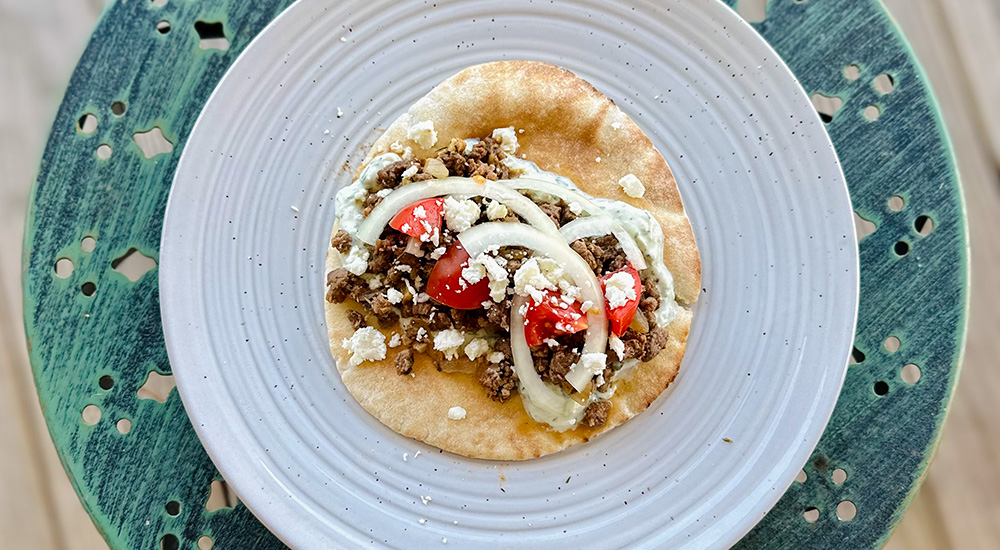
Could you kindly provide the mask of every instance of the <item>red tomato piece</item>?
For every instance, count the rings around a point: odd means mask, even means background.
[[[432,198],[416,202],[401,210],[389,223],[390,227],[410,236],[417,238],[424,242],[432,241],[440,233],[444,208],[444,200],[440,198]]]
[[[635,292],[635,298],[616,308],[611,308],[606,299],[605,302],[606,314],[610,322],[611,332],[616,336],[621,336],[627,329],[631,323],[636,312],[642,295],[642,283],[638,272],[630,263],[624,267],[612,273],[607,274],[600,278],[603,292],[604,290],[606,281],[616,274],[624,272],[630,274],[633,280],[633,288]]]
[[[425,292],[432,298],[442,304],[453,308],[469,310],[482,308],[482,303],[491,299],[488,281],[486,277],[473,285],[462,279],[462,270],[469,265],[470,256],[457,239],[437,261],[429,276]]]
[[[546,291],[544,299],[536,304],[533,299],[527,299],[528,308],[524,316],[525,333],[527,344],[531,346],[541,345],[546,339],[561,335],[572,334],[586,329],[588,325],[587,317],[582,311],[578,302],[565,302],[559,293],[552,291]]]

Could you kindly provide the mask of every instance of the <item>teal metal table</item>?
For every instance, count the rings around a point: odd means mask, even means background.
[[[242,505],[206,510],[213,481],[222,481],[195,434],[175,390],[164,401],[144,399],[140,387],[170,373],[160,322],[155,263],[164,209],[177,161],[197,116],[218,80],[252,38],[291,2],[287,0],[141,0],[118,0],[108,7],[76,69],[53,126],[32,195],[23,254],[24,314],[31,362],[44,415],[63,464],[86,509],[112,549],[279,548],[283,546]],[[788,63],[821,112],[844,167],[859,227],[861,272],[860,310],[853,359],[834,416],[803,472],[771,512],[739,543],[738,548],[869,548],[883,545],[918,489],[936,445],[960,367],[966,325],[968,248],[961,190],[950,145],[936,102],[912,51],[877,0],[770,0],[765,20],[754,25]]]

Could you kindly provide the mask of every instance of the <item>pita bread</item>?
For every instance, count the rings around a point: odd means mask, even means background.
[[[636,124],[596,88],[567,70],[540,62],[508,61],[473,66],[442,82],[397,119],[374,144],[363,165],[387,151],[395,140],[412,148],[417,159],[436,155],[436,149],[425,149],[407,139],[407,128],[418,122],[431,119],[439,136],[435,148],[447,145],[452,138],[489,136],[495,128],[513,126],[518,129],[519,152],[544,169],[570,178],[584,191],[594,196],[613,198],[650,211],[661,224],[665,239],[665,264],[674,276],[677,300],[684,306],[668,328],[669,345],[652,361],[641,364],[619,379],[606,424],[594,428],[580,427],[560,433],[530,418],[517,395],[503,404],[490,400],[474,375],[439,372],[427,355],[415,353],[414,377],[397,375],[392,361],[400,348],[389,348],[386,360],[350,366],[341,342],[354,333],[345,312],[362,307],[349,300],[341,304],[326,303],[326,317],[331,349],[346,388],[370,414],[398,433],[460,455],[483,459],[518,460],[539,457],[587,440],[622,423],[648,407],[676,377],[683,356],[691,319],[690,304],[696,300],[700,287],[700,259],[675,181],[664,159]],[[638,199],[625,195],[617,181],[630,172],[646,184],[645,196]],[[465,420],[449,420],[447,413],[452,406],[461,406],[468,412]],[[327,272],[341,266],[340,254],[331,248],[327,260]],[[400,327],[382,331],[387,335]]]

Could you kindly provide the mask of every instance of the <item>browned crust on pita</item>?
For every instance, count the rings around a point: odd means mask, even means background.
[[[388,150],[395,140],[412,148],[418,158],[433,156],[452,139],[489,135],[496,128],[512,126],[521,130],[519,152],[545,169],[571,178],[582,190],[595,196],[613,198],[650,211],[662,225],[665,238],[665,262],[674,277],[677,298],[683,305],[695,302],[700,288],[700,263],[694,238],[673,177],[664,159],[634,122],[589,83],[562,68],[529,60],[491,63],[471,67],[446,80],[399,117],[374,144],[364,164]],[[518,397],[501,404],[490,400],[474,376],[438,372],[427,355],[418,354],[413,377],[397,375],[392,362],[397,349],[389,349],[387,360],[350,367],[342,341],[353,333],[345,312],[359,305],[326,303],[326,317],[332,351],[346,387],[365,409],[393,430],[451,452],[475,458],[518,460],[542,456],[581,442],[622,423],[649,406],[676,377],[684,351],[691,319],[690,309],[683,308],[669,327],[670,343],[653,361],[643,363],[618,382],[607,423],[597,428],[579,428],[560,433],[530,419]],[[439,137],[433,149],[424,149],[406,139],[408,127],[423,120],[432,120]],[[624,194],[617,180],[632,172],[646,185],[645,197],[637,200]],[[448,408],[459,405],[467,410],[467,418],[458,422],[447,418]],[[327,271],[339,266],[340,255],[332,248],[327,258]]]

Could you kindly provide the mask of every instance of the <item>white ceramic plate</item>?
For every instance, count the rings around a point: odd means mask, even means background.
[[[823,432],[840,390],[855,325],[857,294],[857,256],[849,198],[838,162],[821,122],[795,78],[763,40],[728,8],[714,0],[665,0],[628,6],[602,0],[561,1],[477,0],[424,2],[300,0],[279,17],[247,48],[213,93],[185,147],[168,204],[160,257],[161,306],[170,361],[186,408],[210,455],[245,504],[288,545],[302,549],[366,546],[422,548],[447,542],[447,547],[725,547],[735,542],[762,517],[791,483]],[[487,462],[447,454],[391,432],[364,411],[342,386],[328,349],[323,313],[324,267],[336,188],[348,183],[365,144],[432,86],[468,65],[504,58],[540,59],[570,68],[612,98],[643,128],[674,169],[704,262],[703,287],[680,377],[645,413],[596,440],[544,458],[521,463]]]

